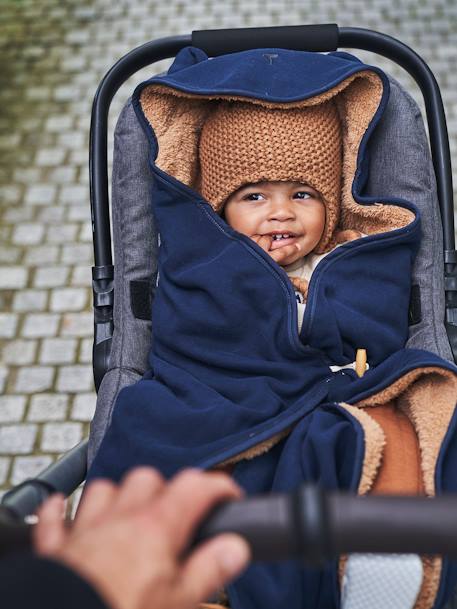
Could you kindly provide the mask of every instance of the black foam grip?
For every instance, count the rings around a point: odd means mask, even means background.
[[[338,50],[339,30],[337,24],[322,24],[318,25],[278,26],[272,27],[225,29],[192,31],[192,45],[202,49],[210,56],[214,56],[257,48],[282,48],[294,50],[322,52]]]
[[[349,494],[329,493],[327,497],[327,505],[331,527],[330,535],[334,554],[353,552],[404,553],[445,554],[454,558],[457,556],[457,524],[456,495],[439,496],[431,500],[427,497],[377,496],[355,497]]]

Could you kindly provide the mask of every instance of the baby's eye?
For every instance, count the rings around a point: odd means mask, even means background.
[[[295,195],[293,195],[301,199],[312,198],[312,197],[311,193],[304,191],[300,191],[296,192]],[[300,196],[300,195],[304,195],[305,196]]]
[[[249,193],[242,198],[245,200],[256,201],[260,200],[256,197],[260,197],[262,196],[261,193]]]

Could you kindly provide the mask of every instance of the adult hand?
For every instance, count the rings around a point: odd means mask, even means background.
[[[273,250],[270,249],[273,241],[273,238],[269,235],[259,235],[257,234],[250,237],[279,264],[283,264],[288,258],[297,253],[297,249],[300,250],[300,245],[296,243],[279,247]]]
[[[192,609],[207,598],[246,567],[250,554],[248,543],[236,534],[219,535],[200,545],[190,553],[183,556],[193,533],[207,512],[222,500],[241,498],[242,490],[225,474],[194,469],[183,470],[168,483],[152,468],[140,467],[128,474],[119,486],[105,480],[97,480],[88,485],[73,525],[66,529],[63,519],[63,496],[55,495],[42,506],[34,533],[35,546],[38,553],[65,563],[94,585],[104,600],[114,609]]]

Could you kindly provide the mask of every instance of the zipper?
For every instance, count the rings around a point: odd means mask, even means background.
[[[331,252],[324,258],[319,261],[312,274],[309,282],[308,293],[308,297],[303,319],[301,333],[303,343],[307,340],[314,316],[315,308],[316,305],[314,295],[316,290],[314,288],[317,283],[317,287],[322,279],[322,269],[332,264],[336,261],[364,248],[370,247],[372,243],[380,241],[389,242],[393,240],[397,240],[404,234],[411,232],[411,224],[417,223],[417,214],[415,220],[406,226],[388,232],[395,232],[396,234],[386,238],[385,233],[370,235],[362,239],[346,243]],[[398,235],[397,231],[403,231]]]

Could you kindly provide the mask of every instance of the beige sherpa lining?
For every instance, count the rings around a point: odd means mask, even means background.
[[[217,467],[223,467],[227,465],[236,463],[244,459],[251,459],[266,452],[290,433],[292,426],[289,427],[268,439],[218,464]]]
[[[364,430],[365,440],[365,450],[361,476],[358,491],[359,494],[367,494],[376,477],[382,458],[382,454],[385,443],[385,436],[381,426],[364,411],[356,406],[352,406],[343,402],[339,405],[349,412],[360,424]]]
[[[153,84],[144,88],[139,98],[144,115],[154,131],[158,144],[157,166],[166,173],[199,192],[198,146],[201,129],[207,117],[220,99],[247,102],[273,108],[278,107],[284,108],[303,107],[319,104],[331,98],[335,99],[342,124],[343,140],[343,178],[339,230],[352,229],[368,234],[384,233],[407,225],[414,220],[414,214],[408,210],[392,204],[359,205],[352,196],[352,186],[357,165],[357,155],[361,141],[379,105],[382,94],[382,81],[377,74],[369,70],[365,70],[349,77],[330,90],[309,99],[285,103],[275,103],[241,96],[219,95],[197,95],[176,90],[162,84]]]
[[[400,378],[385,389],[353,405],[343,403],[339,404],[358,420],[364,429],[365,439],[365,454],[362,472],[358,490],[359,494],[366,494],[372,487],[381,462],[385,439],[382,430],[369,415],[369,409],[389,402],[395,399],[398,407],[407,415],[416,430],[421,454],[421,466],[425,491],[428,496],[435,496],[435,471],[437,458],[457,402],[457,375],[449,370],[437,367],[423,367],[411,371]],[[423,556],[423,583],[415,605],[415,609],[429,609],[433,605],[438,589],[442,564],[440,556]]]

